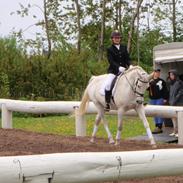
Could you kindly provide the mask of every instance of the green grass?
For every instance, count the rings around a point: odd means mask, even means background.
[[[48,133],[62,135],[66,136],[75,135],[75,119],[67,115],[62,115],[64,116],[60,116],[38,117],[13,117],[13,128],[26,130],[31,131],[44,133]],[[144,134],[146,133],[142,123],[141,120],[137,117],[124,117],[124,121],[123,128],[122,137],[123,139],[139,135]],[[116,135],[117,125],[117,117],[115,116],[107,115],[107,119],[109,123],[109,127],[114,137]],[[91,136],[92,131],[95,119],[95,115],[88,115],[86,116],[87,126],[87,136]],[[107,137],[106,133],[102,124],[100,124],[97,136],[100,137],[106,138]],[[155,126],[154,125],[152,118],[148,118],[148,119],[151,129]]]

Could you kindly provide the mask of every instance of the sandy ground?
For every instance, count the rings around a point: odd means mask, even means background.
[[[12,156],[21,155],[42,154],[51,153],[74,152],[102,152],[123,151],[127,151],[150,150],[152,149],[147,141],[123,140],[122,141],[120,146],[109,145],[107,142],[107,139],[103,139],[99,138],[96,144],[91,144],[88,137],[81,138],[77,138],[73,136],[69,137],[60,136],[58,135],[46,134],[31,132],[20,130],[11,129],[11,130],[0,129],[0,156]],[[125,181],[120,181],[120,183],[130,183],[134,182],[135,183],[183,183],[183,176],[178,176],[176,177],[162,177],[156,178],[140,179],[136,179]],[[158,144],[158,149],[177,148],[183,148],[182,146],[175,144]]]

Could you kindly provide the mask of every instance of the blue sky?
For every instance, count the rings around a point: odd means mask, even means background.
[[[0,37],[8,36],[12,31],[13,29],[17,31],[21,29],[23,29],[23,30],[37,22],[40,18],[41,20],[43,16],[41,11],[37,7],[33,6],[30,13],[31,15],[36,14],[38,18],[37,20],[36,20],[31,16],[23,18],[15,14],[11,15],[9,14],[12,12],[16,12],[16,10],[20,10],[20,6],[19,3],[20,3],[26,6],[30,3],[31,5],[35,4],[41,7],[42,7],[42,0],[0,0]],[[35,26],[33,26],[31,27],[25,31],[25,36],[26,38],[30,38],[34,37],[36,31],[39,31],[37,27]]]

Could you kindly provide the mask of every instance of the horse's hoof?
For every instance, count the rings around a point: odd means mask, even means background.
[[[90,141],[91,143],[95,143],[95,139],[93,138],[91,138]]]
[[[116,140],[115,146],[119,146],[120,145],[120,141],[118,140]]]
[[[109,144],[114,144],[115,142],[111,137],[109,140]]]
[[[156,144],[152,144],[152,148],[155,149],[157,148],[157,145]]]

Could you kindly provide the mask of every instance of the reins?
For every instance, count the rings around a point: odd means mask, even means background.
[[[126,73],[123,74],[131,88],[134,93],[139,95],[141,97],[145,96],[144,95],[144,94],[139,92],[136,90],[138,82],[139,81],[143,83],[148,83],[148,81],[144,81],[139,78],[137,80],[135,84],[135,87],[133,87],[133,86],[130,82],[126,75]]]

